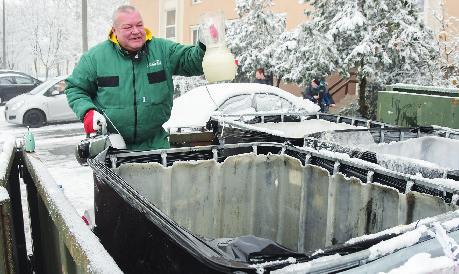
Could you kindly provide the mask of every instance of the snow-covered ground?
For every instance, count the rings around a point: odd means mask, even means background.
[[[35,138],[36,148],[36,152],[55,180],[57,184],[62,185],[66,197],[76,210],[81,216],[85,209],[92,207],[93,203],[93,186],[92,173],[90,168],[79,165],[74,156],[74,151],[77,143],[81,140],[85,138],[81,123],[58,124],[48,125],[41,128],[31,129]],[[7,135],[11,135],[15,137],[21,137],[26,133],[27,129],[22,126],[10,124],[5,121],[4,112],[4,106],[0,106],[0,150]]]

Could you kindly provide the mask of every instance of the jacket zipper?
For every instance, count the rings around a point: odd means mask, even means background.
[[[133,82],[134,100],[134,134],[133,143],[136,143],[137,131],[137,108],[136,95],[135,78],[134,61],[135,60],[132,60],[132,64]]]

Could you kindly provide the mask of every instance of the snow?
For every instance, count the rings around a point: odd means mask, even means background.
[[[265,262],[266,263],[254,264],[250,265],[251,268],[255,268],[258,274],[262,274],[265,273],[264,270],[264,268],[272,266],[280,265],[285,264],[292,264],[296,263],[296,259],[292,257],[290,257],[284,260],[280,260]]]
[[[10,135],[0,133],[0,179],[3,179],[5,176],[9,161],[10,161],[12,152],[15,146],[15,142],[14,138]]]
[[[453,260],[445,256],[443,256],[432,258],[432,255],[428,253],[418,253],[407,260],[403,265],[386,273],[391,274],[422,273],[459,273],[459,268],[455,264]]]
[[[416,227],[420,225],[428,224],[433,222],[437,219],[432,217],[430,218],[425,218],[418,221],[414,223],[412,223],[408,225],[401,225],[390,228],[376,233],[353,238],[345,242],[345,245],[352,245],[361,242],[378,238],[379,237],[386,235],[397,234],[395,235],[400,234],[415,228]]]
[[[311,261],[303,263],[293,264],[285,267],[281,269],[270,272],[273,274],[281,274],[279,273],[285,274],[283,273],[290,274],[298,274],[307,273],[313,265],[313,264],[318,263],[325,262],[341,258],[341,255],[337,254],[321,257]]]
[[[270,123],[258,123],[253,125],[258,131],[267,132],[266,130],[271,131],[269,132],[276,131],[281,133],[279,134],[274,134],[282,137],[293,138],[302,138],[306,135],[308,135],[319,132],[339,130],[348,129],[357,129],[358,127],[343,123],[336,123],[318,119],[309,120],[298,122]]]
[[[271,46],[278,41],[278,37],[285,31],[286,23],[286,18],[280,14],[272,11],[273,0],[236,0],[236,12],[239,18],[227,24],[226,39],[226,43],[229,49],[235,56],[238,61],[238,76],[244,79],[253,79],[255,76],[255,70],[261,67],[265,68],[265,73],[270,74],[272,69],[273,49]]]
[[[393,89],[395,88],[398,89],[409,89],[414,91],[418,90],[423,91],[435,91],[447,93],[459,93],[459,89],[457,88],[449,88],[434,86],[428,86],[418,85],[399,83],[398,83],[388,86]]]
[[[371,145],[375,143],[374,139],[371,133],[367,130],[363,131],[359,131],[341,132],[325,132],[320,135],[320,140],[327,142],[336,143],[340,145],[350,147],[354,147],[360,150],[362,147]],[[348,128],[358,129],[365,128],[361,127],[354,126]]]
[[[47,77],[70,72],[82,53],[81,33],[81,2],[65,0],[58,1],[38,0],[24,0],[22,1],[7,1],[5,10],[8,23],[6,44],[7,56],[7,66],[30,74],[43,80]],[[88,43],[90,47],[106,39],[107,33],[111,26],[111,17],[115,7],[128,2],[124,0],[105,0],[103,1],[88,1]]]
[[[278,270],[275,270],[270,273],[274,274],[297,274],[308,273],[308,272],[312,266],[312,263],[310,262],[304,262],[306,263],[301,263],[290,265]]]
[[[323,253],[325,252],[321,249],[316,250],[312,255],[311,253],[311,256],[315,256]]]
[[[73,153],[77,143],[81,140],[85,138],[82,128],[82,123],[57,124],[49,125],[39,128],[30,129],[35,136],[36,152],[40,157],[57,183],[62,186],[64,193],[71,203],[77,213],[81,216],[85,210],[93,208],[93,187],[92,170],[88,167],[79,165],[75,158]],[[5,159],[6,155],[14,149],[15,143],[15,138],[19,138],[23,136],[27,130],[25,127],[16,125],[7,124],[4,119],[4,106],[0,106],[0,151],[9,152],[0,154],[0,178],[4,177],[5,165],[10,159]],[[74,132],[78,135],[73,136],[67,136]],[[72,151],[69,155],[65,150]],[[62,135],[67,137],[59,137]]]
[[[382,143],[372,146],[367,146],[366,148],[371,151],[381,154],[381,160],[384,160],[384,154],[399,156],[399,159],[404,160],[407,158],[418,159],[417,163],[433,168],[441,168],[441,167],[454,170],[459,170],[459,150],[459,140],[445,138],[434,136],[427,136],[425,137],[415,138],[397,142],[393,142],[388,144]],[[430,166],[427,162],[433,163]]]
[[[353,131],[347,132],[331,131],[322,133],[318,138],[322,141],[329,143],[336,144],[358,151],[370,151],[376,153],[377,163],[383,168],[401,173],[415,175],[419,173],[424,177],[429,178],[442,178],[447,171],[459,169],[459,157],[455,156],[459,154],[459,140],[446,138],[435,136],[429,136],[388,143],[375,143],[374,139],[369,131]],[[336,150],[332,145],[331,150]],[[446,180],[445,185],[450,183]]]
[[[422,225],[414,230],[409,231],[399,236],[386,240],[374,245],[369,248],[370,254],[368,259],[373,260],[382,256],[392,253],[397,250],[407,247],[411,246],[418,242],[421,237],[427,232],[427,227]]]
[[[437,188],[444,187],[453,190],[455,190],[455,192],[459,191],[459,182],[451,179],[441,178],[425,178],[422,176],[418,174],[415,175],[411,176],[412,178],[416,180],[417,179],[423,180],[423,181],[437,186]]]
[[[5,201],[9,200],[9,196],[8,192],[4,187],[0,187],[0,204],[1,204]]]
[[[223,130],[221,131],[224,131],[226,126],[230,125],[238,128],[242,128],[247,130],[258,131],[260,130],[260,128],[254,125],[252,125],[237,121],[232,120],[234,119],[223,117],[225,116],[216,116],[213,118],[215,118],[221,123]],[[275,136],[282,136],[284,132],[277,130],[270,130],[266,129],[262,131],[264,132]]]
[[[459,218],[456,218],[449,220],[442,223],[442,225],[447,231],[451,231],[459,228]]]
[[[62,186],[64,193],[75,209],[77,213],[81,216],[85,210],[93,208],[93,200],[94,194],[93,185],[92,170],[87,166],[81,166],[76,160],[73,154],[69,155],[65,154],[56,155],[53,150],[56,147],[64,147],[69,146],[73,149],[79,141],[85,138],[84,134],[75,136],[69,137],[64,137],[57,139],[36,139],[36,153],[39,154],[41,159],[49,159],[43,163],[45,165],[57,184]]]

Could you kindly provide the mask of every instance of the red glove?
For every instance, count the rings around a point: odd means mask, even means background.
[[[84,124],[84,131],[88,134],[93,133],[102,128],[106,128],[106,122],[105,117],[98,112],[92,109],[85,114],[83,122]]]

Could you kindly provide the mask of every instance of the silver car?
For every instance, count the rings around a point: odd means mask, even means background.
[[[48,123],[76,121],[78,120],[76,116],[67,103],[67,99],[64,93],[65,87],[65,76],[60,76],[49,80],[36,87],[28,93],[17,96],[8,101],[5,106],[5,120],[10,123],[23,125],[33,127],[40,127]]]

